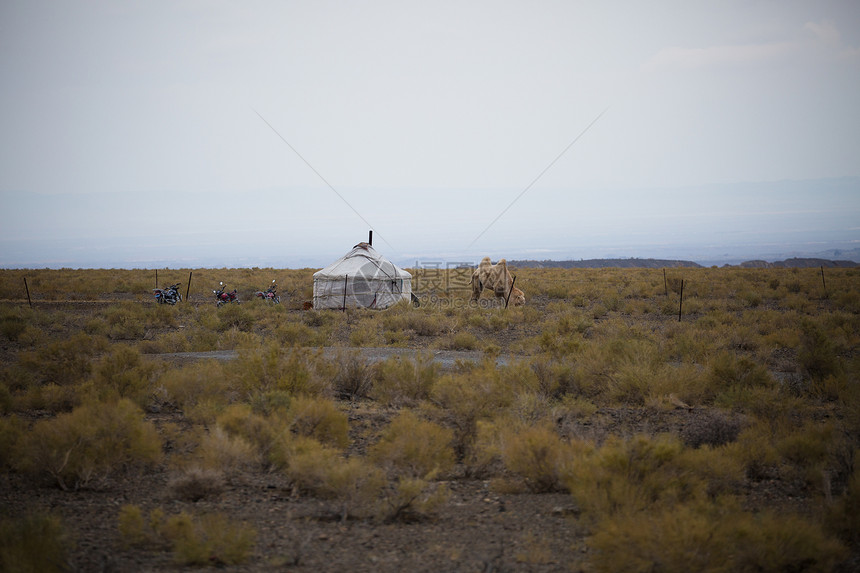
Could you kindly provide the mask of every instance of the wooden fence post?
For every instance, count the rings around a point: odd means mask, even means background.
[[[189,279],[186,292],[186,302],[188,302],[188,299],[190,290],[190,286],[192,278],[193,271],[190,271],[189,274]]]
[[[26,277],[23,278],[24,281],[25,289],[29,306],[32,310],[32,303],[28,286]]]
[[[682,310],[683,299],[684,283],[684,279],[681,279],[680,291],[679,308],[679,314],[678,321],[681,322]]]
[[[664,268],[663,267],[664,285],[665,296],[668,297],[668,287],[667,282],[666,269]]]
[[[822,264],[821,269],[821,275],[824,292],[824,298],[827,298],[827,294],[825,277],[824,268]]]
[[[508,294],[505,300],[505,310],[506,308],[507,310],[508,306],[509,299],[512,293],[516,279],[516,275],[513,275],[511,286],[509,290]]]

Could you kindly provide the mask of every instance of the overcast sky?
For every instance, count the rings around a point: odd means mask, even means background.
[[[397,260],[477,260],[481,257],[695,256],[694,248],[714,254],[739,248],[857,247],[860,231],[860,1],[441,1],[427,2],[157,1],[117,2],[1,0],[0,9],[0,165],[2,266],[121,266],[240,265],[323,266],[375,230],[375,247]]]

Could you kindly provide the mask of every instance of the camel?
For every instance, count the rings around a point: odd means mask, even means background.
[[[520,306],[525,304],[525,297],[523,291],[513,286],[514,279],[507,269],[506,260],[501,258],[496,265],[492,264],[489,257],[484,257],[477,268],[473,273],[471,280],[472,292],[471,301],[477,301],[484,289],[492,289],[496,297],[504,299],[514,306]]]

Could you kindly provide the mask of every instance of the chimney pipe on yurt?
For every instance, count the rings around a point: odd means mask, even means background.
[[[369,230],[369,235],[368,244],[372,246],[372,242],[373,232],[372,230]]]

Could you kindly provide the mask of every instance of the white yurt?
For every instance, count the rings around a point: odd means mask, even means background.
[[[402,300],[410,301],[412,275],[394,264],[375,251],[369,243],[363,242],[357,245],[348,253],[333,263],[314,274],[313,309],[332,309],[361,308],[384,309]]]

